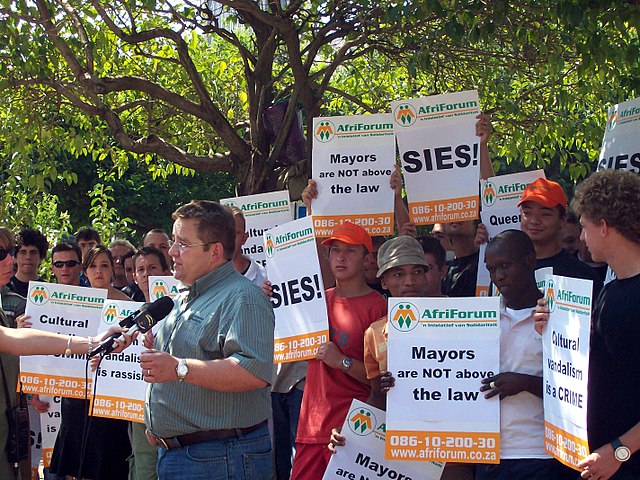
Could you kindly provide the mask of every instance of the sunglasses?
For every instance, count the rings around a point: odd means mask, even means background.
[[[15,247],[12,247],[8,249],[0,248],[0,261],[4,260],[7,256],[10,256],[14,257],[15,255]]]
[[[59,261],[53,262],[53,266],[56,268],[63,268],[63,266],[67,266],[68,268],[72,268],[80,264],[80,262],[76,260],[69,260],[67,261]]]

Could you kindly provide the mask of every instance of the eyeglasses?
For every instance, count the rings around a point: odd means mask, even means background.
[[[63,268],[63,266],[65,266],[69,268],[72,268],[80,264],[80,262],[76,260],[69,260],[67,261],[59,261],[53,262],[53,266],[56,268]]]
[[[170,243],[170,247],[175,246],[179,252],[183,252],[187,249],[191,247],[200,246],[207,246],[213,243],[217,243],[216,241],[197,243],[187,244],[179,241],[177,242],[172,242]]]
[[[15,247],[12,247],[8,249],[0,248],[0,261],[4,260],[7,256],[11,256],[14,257],[15,255],[15,251],[16,251]]]

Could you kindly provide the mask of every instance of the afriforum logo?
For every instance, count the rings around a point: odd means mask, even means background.
[[[612,130],[614,129],[617,124],[618,118],[618,110],[617,105],[610,107],[609,112],[608,110],[607,126],[607,130],[611,131]]]
[[[389,313],[390,324],[397,330],[403,332],[407,332],[413,330],[418,325],[419,311],[413,304],[406,302],[402,302],[392,307]]]
[[[168,296],[169,294],[166,283],[162,280],[157,280],[153,282],[151,290],[151,297],[156,299],[164,296]]]
[[[363,407],[358,407],[351,411],[348,416],[348,426],[352,432],[359,436],[365,436],[371,434],[377,426],[377,421],[373,412],[367,408]]]
[[[546,293],[547,306],[552,313],[555,309],[556,303],[556,298],[554,281],[551,279],[547,280]]]
[[[336,129],[331,121],[327,120],[319,121],[314,133],[314,137],[319,141],[323,143],[329,142],[334,138]]]
[[[266,255],[268,258],[272,258],[275,252],[275,245],[272,237],[271,234],[265,234]]]
[[[33,304],[38,305],[42,305],[48,302],[49,298],[49,293],[47,288],[41,285],[36,285],[32,290],[30,296],[29,294],[29,299]]]
[[[118,317],[118,310],[116,305],[112,303],[108,305],[107,305],[104,311],[103,316],[103,320],[105,324],[109,325],[113,324]]]
[[[402,103],[395,108],[394,113],[394,119],[396,123],[400,126],[404,127],[408,127],[414,124],[417,118],[417,114],[415,108],[411,105],[407,103]]]
[[[490,181],[486,181],[483,188],[482,195],[482,200],[484,205],[489,207],[495,205],[497,197],[495,185]]]

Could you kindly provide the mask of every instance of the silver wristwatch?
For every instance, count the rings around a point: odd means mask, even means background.
[[[620,462],[624,462],[628,460],[631,456],[630,449],[622,444],[619,438],[615,438],[611,443],[611,445],[614,451],[614,455],[616,459]]]
[[[347,373],[353,362],[351,358],[347,357],[345,357],[342,362],[342,370],[346,373]]]
[[[186,359],[179,359],[178,363],[176,367],[176,370],[179,382],[184,382],[185,378],[189,371],[188,366]]]

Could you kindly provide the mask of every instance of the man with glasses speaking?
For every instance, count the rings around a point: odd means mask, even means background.
[[[174,261],[174,276],[190,288],[175,299],[176,306],[161,325],[155,339],[154,348],[142,353],[140,365],[145,379],[148,383],[145,417],[148,437],[151,443],[159,446],[158,463],[158,479],[187,479],[191,480],[216,478],[224,472],[234,479],[270,479],[272,472],[271,444],[266,421],[270,408],[269,384],[272,373],[274,316],[270,302],[260,289],[235,270],[232,261],[235,245],[235,223],[230,210],[215,201],[194,201],[174,211],[173,242],[169,252]]]

